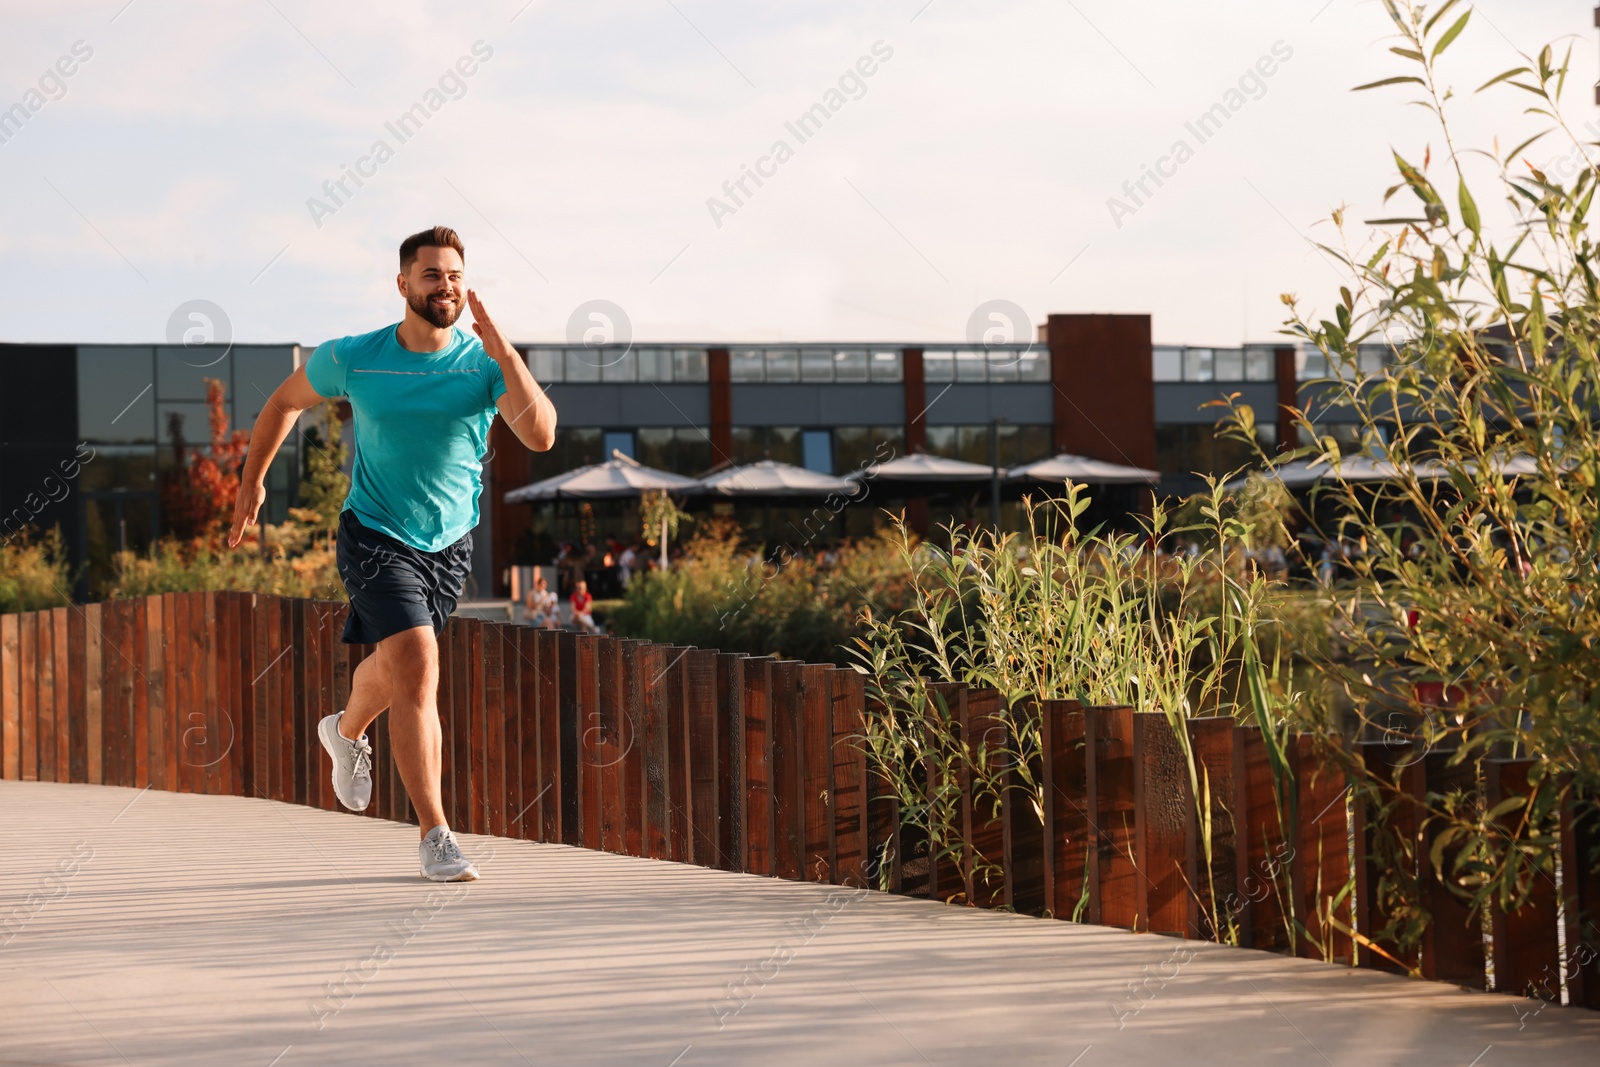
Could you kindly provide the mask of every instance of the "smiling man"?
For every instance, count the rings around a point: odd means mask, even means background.
[[[438,636],[461,594],[472,556],[471,531],[477,525],[482,463],[496,411],[525,446],[538,452],[551,448],[556,422],[555,410],[517,352],[491,320],[474,290],[464,288],[464,246],[453,229],[436,227],[407,237],[400,245],[397,287],[407,306],[401,323],[323,344],[277,389],[254,425],[227,544],[237,546],[265,500],[264,480],[271,461],[300,414],[329,398],[347,398],[352,408],[355,445],[351,482],[337,533],[337,564],[351,602],[342,641],[378,646],[355,670],[347,708],[319,722],[318,737],[331,758],[334,791],[345,808],[362,811],[372,799],[372,751],[364,730],[387,709],[393,754],[419,822],[421,875],[436,881],[474,880],[478,875],[446,824],[441,798],[442,732],[437,712]],[[472,308],[474,337],[454,326],[464,307]]]

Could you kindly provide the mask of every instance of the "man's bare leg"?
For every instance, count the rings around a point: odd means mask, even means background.
[[[390,687],[387,674],[378,656],[369,656],[360,662],[353,673],[350,697],[339,723],[339,732],[347,740],[354,741],[362,735],[372,723],[391,704]]]
[[[424,625],[403,631],[380,641],[374,661],[381,667],[388,683],[390,724],[389,733],[394,758],[411,801],[423,838],[435,827],[447,824],[441,801],[442,733],[436,703],[439,671],[437,638],[432,628]]]

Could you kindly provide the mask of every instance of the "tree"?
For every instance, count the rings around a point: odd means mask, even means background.
[[[229,523],[249,440],[248,434],[241,430],[230,431],[223,384],[218,380],[206,378],[210,447],[208,455],[188,446],[183,435],[182,417],[175,412],[169,417],[168,431],[173,451],[173,464],[162,473],[159,490],[164,520],[169,531],[180,540],[191,541],[219,536]]]
[[[321,405],[322,428],[313,427],[306,432],[305,438],[308,445],[305,461],[305,472],[299,487],[300,507],[316,513],[318,529],[331,537],[337,528],[339,517],[350,486],[349,478],[343,471],[347,453],[342,436],[342,424],[336,400],[328,399]]]

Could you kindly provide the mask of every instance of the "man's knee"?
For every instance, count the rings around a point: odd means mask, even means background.
[[[438,679],[438,646],[436,637],[431,627],[416,627],[393,635],[380,642],[379,649],[392,686],[398,693],[415,694],[435,691]]]

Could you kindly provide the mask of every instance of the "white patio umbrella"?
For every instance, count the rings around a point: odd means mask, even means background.
[[[533,502],[560,499],[601,499],[635,497],[649,490],[665,490],[671,492],[685,492],[697,490],[700,483],[695,479],[645,466],[614,449],[612,460],[583,467],[507,492],[503,498],[506,503]]]
[[[826,497],[834,494],[853,495],[857,490],[856,483],[848,479],[820,473],[793,465],[770,460],[725,468],[700,480],[700,488],[709,493],[725,497]]]
[[[1306,459],[1291,461],[1264,473],[1279,480],[1288,489],[1307,488],[1325,479],[1337,480],[1341,477],[1347,482],[1364,483],[1400,480],[1403,476],[1402,469],[1390,460],[1363,455],[1341,457],[1337,469],[1320,459]],[[1423,462],[1412,467],[1415,476],[1422,480],[1440,480],[1449,478],[1447,470],[1442,464]],[[1224,488],[1236,488],[1244,484],[1244,476],[1228,482]]]
[[[991,481],[995,472],[991,466],[921,453],[898,457],[878,465],[870,474],[871,479],[907,482],[950,483],[973,483]],[[866,472],[849,476],[856,479],[870,476]]]
[[[1062,453],[1050,458],[1013,468],[1007,473],[1008,480],[1021,480],[1110,485],[1143,484],[1156,484],[1162,479],[1160,472],[1127,465],[1117,464],[1077,455]]]

